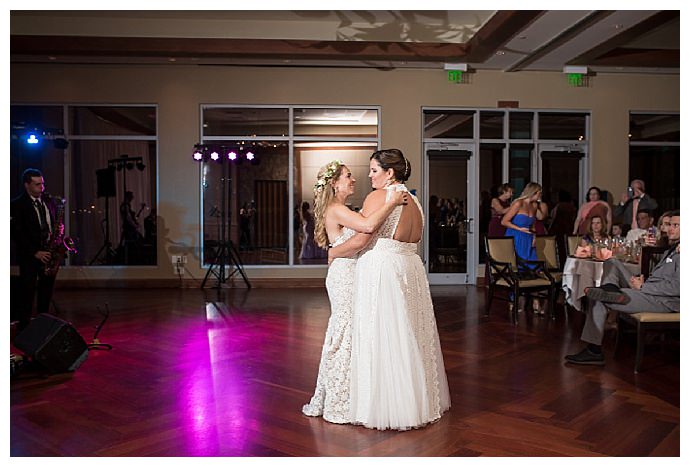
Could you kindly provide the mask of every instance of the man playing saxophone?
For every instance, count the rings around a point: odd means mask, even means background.
[[[24,171],[22,176],[24,191],[21,195],[11,201],[10,235],[16,249],[20,278],[19,303],[19,310],[14,310],[18,323],[17,331],[21,331],[29,324],[32,316],[34,298],[36,298],[37,305],[36,309],[38,313],[48,313],[55,280],[55,274],[46,274],[46,265],[51,261],[51,253],[47,246],[53,229],[64,228],[56,225],[54,207],[51,203],[46,203],[42,196],[45,189],[45,182],[42,174],[38,169],[29,168]]]

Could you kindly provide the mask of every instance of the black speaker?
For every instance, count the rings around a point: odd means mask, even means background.
[[[57,373],[76,370],[88,357],[88,346],[76,329],[70,323],[49,314],[39,314],[24,330],[15,337],[14,346],[33,358],[33,360],[53,373]]]
[[[99,169],[96,171],[97,181],[97,197],[116,197],[116,191],[115,168],[110,166],[109,168]]]

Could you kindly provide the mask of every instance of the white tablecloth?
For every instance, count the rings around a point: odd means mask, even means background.
[[[599,286],[602,278],[604,262],[587,259],[568,257],[565,264],[562,279],[562,287],[565,293],[566,302],[578,310],[581,310],[581,300],[584,295],[584,289],[588,287]],[[637,264],[624,263],[626,267],[630,270],[631,274],[639,274],[640,268]]]

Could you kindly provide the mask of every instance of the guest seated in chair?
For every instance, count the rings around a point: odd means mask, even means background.
[[[592,245],[592,244],[604,242],[605,240],[609,239],[606,222],[601,216],[595,216],[590,219],[590,223],[588,231],[582,238],[580,241],[580,246]]]
[[[656,239],[658,235],[657,229],[654,225],[654,218],[651,211],[646,209],[639,209],[636,214],[637,228],[633,228],[626,234],[626,242],[636,242],[641,239],[642,239],[645,244],[652,246],[656,244]]]
[[[586,321],[580,338],[589,344],[577,354],[567,355],[565,359],[567,363],[604,366],[604,356],[601,348],[607,316],[609,310],[625,313],[652,312],[668,313],[680,311],[680,211],[672,211],[671,216],[671,223],[668,228],[669,248],[659,262],[654,268],[647,279],[641,276],[632,276],[619,260],[611,259],[605,262],[601,287],[593,287],[585,289],[585,294],[589,300]]]

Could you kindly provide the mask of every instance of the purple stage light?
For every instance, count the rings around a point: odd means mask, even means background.
[[[233,161],[237,159],[237,154],[233,151],[228,152],[228,156],[227,154],[229,160],[233,160]]]
[[[213,161],[217,161],[219,159],[219,155],[218,152],[214,151],[210,154],[210,156]]]
[[[253,160],[255,156],[254,155],[252,152],[247,152],[246,155],[247,160]]]
[[[193,159],[197,161],[201,161],[203,158],[203,154],[198,150],[196,150],[193,155]]]

